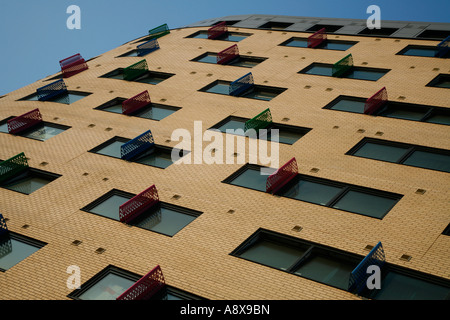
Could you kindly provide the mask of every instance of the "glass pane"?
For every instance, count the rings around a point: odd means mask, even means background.
[[[279,143],[289,144],[292,145],[304,135],[303,133],[290,131],[281,129],[275,127],[271,129],[278,129],[278,139]],[[269,129],[267,133],[268,140],[272,141],[273,132]],[[262,139],[266,139],[267,138],[263,136],[259,137]]]
[[[173,236],[196,218],[196,217],[167,208],[160,207],[155,210],[145,213],[133,224],[139,227],[161,233],[166,235]]]
[[[347,261],[334,259],[330,257],[317,255],[308,258],[295,273],[300,276],[336,287],[345,290],[349,289],[348,288],[350,274],[357,265]]]
[[[239,256],[246,259],[283,270],[287,270],[289,268],[305,253],[305,249],[292,247],[268,241],[263,240],[256,243],[249,248]]]
[[[306,74],[319,75],[328,76],[332,76],[332,66],[322,66],[314,65],[305,72]]]
[[[381,284],[381,288],[373,298],[377,300],[444,300],[449,298],[450,294],[450,288],[441,286],[418,279],[410,277],[393,272],[389,272]]]
[[[231,182],[231,184],[265,192],[266,190],[266,185],[267,177],[269,176],[261,174],[260,170],[258,169],[248,169],[245,171],[237,177]]]
[[[152,166],[160,168],[166,168],[172,164],[171,152],[165,152],[161,150],[155,150],[150,154],[146,156],[136,159],[135,162]]]
[[[259,61],[251,60],[239,58],[240,59],[236,59],[229,63],[229,65],[243,67],[251,68],[259,64],[261,62]]]
[[[138,52],[137,50],[134,50],[130,51],[120,56],[121,57],[136,57],[138,56]]]
[[[357,191],[349,191],[332,207],[334,208],[357,213],[376,218],[383,218],[388,212],[396,203],[398,200],[387,198],[381,196],[369,194]]]
[[[37,93],[35,93],[29,96],[25,99],[23,100],[34,101],[38,101],[38,97]]]
[[[102,110],[110,112],[122,114],[122,104],[120,103],[116,103],[116,104],[100,109]]]
[[[131,199],[128,197],[126,197],[118,195],[112,195],[111,197],[89,210],[89,212],[101,215],[110,218],[117,220],[119,220],[119,206]]]
[[[193,36],[191,37],[194,38],[206,39],[208,38],[208,34],[207,31],[201,31],[197,33]]]
[[[152,75],[146,75],[146,76],[138,78],[132,81],[141,82],[139,83],[153,84],[155,85],[165,80],[166,78],[156,76]]]
[[[217,62],[217,55],[215,54],[208,54],[197,60],[196,61],[200,62],[216,64]]]
[[[150,107],[145,107],[141,110],[136,113],[135,116],[154,120],[161,120],[168,116],[177,111],[173,109],[160,106],[153,105]]]
[[[421,151],[414,151],[402,164],[425,168],[446,172],[450,172],[450,156],[448,155],[434,153]]]
[[[8,237],[4,237],[0,239],[0,269],[7,270],[26,258],[35,252],[39,250],[39,248],[12,238]]]
[[[450,115],[442,114],[435,114],[425,120],[425,122],[440,124],[446,125],[450,125]]]
[[[96,153],[110,156],[118,158],[121,158],[121,146],[126,142],[117,141],[113,141],[113,142],[104,147],[97,151],[96,152]]]
[[[7,133],[9,133],[8,126],[7,127],[7,122],[3,123],[5,124],[0,124],[0,132]]]
[[[442,79],[434,86],[439,87],[446,88],[450,88],[450,80],[448,79]]]
[[[336,110],[352,112],[359,113],[363,114],[364,112],[365,101],[359,101],[347,99],[341,99],[331,107],[331,109]]]
[[[103,278],[94,285],[88,290],[78,297],[83,300],[114,300],[118,297],[135,283],[134,281],[130,280],[114,274],[110,273]]]
[[[246,121],[245,120],[241,120],[231,119],[219,127],[217,129],[221,131],[222,132],[224,132],[225,134],[227,129],[232,130],[242,129],[242,132],[244,132],[245,124]],[[239,133],[238,131],[237,133]]]
[[[85,97],[87,95],[83,95],[74,93],[69,93],[67,94],[58,96],[52,99],[50,100],[58,103],[71,104]]]
[[[274,98],[278,95],[278,93],[270,92],[258,89],[259,88],[256,88],[251,91],[244,94],[242,96],[246,98],[256,99],[260,100],[269,101]]]
[[[4,188],[23,193],[28,194],[30,194],[35,191],[39,189],[52,181],[49,180],[44,178],[31,176],[28,176],[18,180],[16,180],[13,182],[7,183],[3,186]]]
[[[229,84],[222,83],[218,83],[206,90],[206,92],[223,94],[228,95],[229,93]]]
[[[285,46],[298,47],[307,48],[307,40],[305,39],[294,39],[285,44]]]
[[[301,180],[287,190],[279,195],[299,200],[304,201],[310,202],[322,205],[325,205],[342,191],[342,188],[333,186],[330,186],[319,183]]]
[[[403,119],[410,120],[419,121],[424,117],[426,113],[429,109],[425,107],[420,109],[414,108],[406,109],[408,108],[403,108],[388,106],[388,108],[381,114],[379,115],[387,117]]]
[[[339,50],[344,51],[352,47],[354,44],[345,43],[339,42],[335,42],[325,41],[324,44],[319,46],[319,48],[323,49],[334,50]]]
[[[408,150],[408,148],[390,146],[374,143],[367,142],[352,155],[356,156],[384,161],[393,162],[398,162],[405,154]]]
[[[216,39],[220,40],[236,42],[238,42],[246,38],[247,36],[237,34],[229,33],[228,33],[223,36],[221,36],[218,38]]]
[[[22,135],[25,137],[31,138],[43,141],[47,140],[54,136],[58,135],[60,133],[65,131],[67,129],[63,129],[49,125],[40,125],[32,129],[31,131],[27,131]]]
[[[431,57],[435,57],[435,53],[437,52],[436,48],[433,47],[429,48],[418,48],[410,47],[412,48],[408,48],[402,55],[412,56]]]
[[[345,78],[357,79],[362,80],[368,80],[375,81],[382,77],[385,73],[386,72],[381,71],[367,70],[356,68],[351,68],[349,72],[344,75]]]

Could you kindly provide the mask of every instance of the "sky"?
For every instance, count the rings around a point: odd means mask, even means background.
[[[366,12],[369,5],[378,5],[381,10],[381,20],[395,20],[450,23],[450,0],[266,0],[125,0],[0,0],[0,38],[1,42],[0,57],[0,96],[4,95],[60,71],[59,61],[79,52],[86,60],[113,49],[133,39],[143,36],[151,29],[165,23],[172,29],[208,19],[231,15],[252,14],[264,14],[331,18],[366,19],[371,15]],[[81,11],[81,29],[68,29],[66,23],[71,14],[66,12],[69,5],[77,5]]]

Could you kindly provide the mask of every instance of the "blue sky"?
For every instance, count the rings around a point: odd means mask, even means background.
[[[450,1],[446,0],[268,0],[165,0],[25,0],[0,0],[0,37],[2,45],[0,56],[0,96],[8,93],[59,71],[59,60],[80,52],[86,60],[112,49],[132,39],[142,36],[150,29],[166,22],[170,28],[180,27],[202,20],[230,15],[251,14],[271,14],[297,16],[366,19],[370,16],[366,12],[368,5],[378,5],[381,9],[381,19],[434,22],[449,22]],[[81,30],[68,30],[65,24],[69,16],[65,11],[69,5],[78,5],[81,10]]]

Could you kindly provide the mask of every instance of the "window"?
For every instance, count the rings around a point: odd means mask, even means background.
[[[7,121],[16,117],[12,116],[11,116],[1,121],[0,122],[0,132],[5,133],[9,133],[8,127],[7,125]]]
[[[279,30],[283,30],[287,28],[293,24],[293,23],[280,22],[270,21],[264,24],[259,27],[261,29],[266,29]]]
[[[445,38],[450,35],[450,30],[425,30],[415,37],[417,38],[432,39],[438,40],[441,40]]]
[[[266,126],[267,132],[265,136],[260,134],[259,129],[257,133],[259,139],[266,139],[272,141],[272,134],[271,129],[275,129],[279,130],[278,135],[278,142],[291,145],[293,144],[311,130],[310,128],[306,128],[273,123],[267,127]],[[209,129],[216,129],[224,133],[227,133],[227,130],[233,130],[242,129],[245,133],[245,124],[249,119],[240,117],[230,116],[220,122]],[[235,134],[239,134],[238,130]]]
[[[86,92],[71,91],[66,92],[68,93],[64,93],[46,101],[49,101],[57,103],[68,104],[72,104],[79,100],[80,100],[89,95],[91,94]],[[38,97],[37,93],[33,93],[33,94],[27,96],[23,98],[19,99],[19,101],[38,101]]]
[[[383,275],[379,290],[375,289],[371,292],[365,294],[370,298],[376,300],[448,300],[450,297],[450,285],[448,280],[435,277],[417,272],[388,265],[387,264],[382,272]]]
[[[171,165],[173,163],[172,158],[172,148],[159,145],[155,145],[155,146],[149,149],[144,152],[133,157],[130,161],[147,165],[159,168],[164,169]],[[124,138],[115,136],[111,139],[92,149],[88,151],[94,153],[95,153],[121,159],[121,146],[130,141],[131,139]],[[180,158],[190,152],[181,150],[180,150],[179,151]]]
[[[335,40],[331,40],[327,39],[327,40],[323,42],[314,49],[336,50],[345,51],[353,46],[359,42],[353,41]],[[306,48],[308,47],[308,42],[307,38],[293,37],[284,42],[279,45],[282,46]]]
[[[152,206],[147,210],[129,222],[128,224],[144,229],[172,237],[184,228],[202,214],[201,212],[159,201],[158,203]],[[127,202],[136,195],[115,189],[113,189],[80,210],[115,220],[120,222],[120,218],[119,210],[120,206]]]
[[[442,233],[443,235],[450,236],[450,222],[449,224]]]
[[[5,272],[31,255],[36,252],[41,248],[46,245],[45,243],[17,234],[10,232],[6,232],[0,236],[0,271]]]
[[[326,32],[335,32],[342,28],[344,26],[342,25],[333,25],[319,24],[315,24],[315,25],[306,30],[306,31],[310,31],[315,32],[320,30],[323,28],[327,29],[326,30]]]
[[[41,122],[41,123],[19,133],[18,135],[29,138],[38,140],[43,141],[47,140],[69,129],[70,127],[58,124],[51,123],[47,122]],[[9,133],[8,128],[7,121],[16,117],[12,116],[0,121],[0,132]]]
[[[382,36],[389,36],[398,30],[399,29],[393,28],[387,28],[373,29],[365,28],[365,29],[359,32],[358,34],[363,35]]]
[[[375,116],[379,116],[399,119],[423,122],[446,125],[450,125],[450,110],[447,108],[437,107],[425,105],[387,101],[385,105],[373,114]],[[364,114],[364,107],[367,99],[363,98],[347,96],[339,96],[323,108],[333,110]]]
[[[438,48],[435,46],[429,46],[413,45],[409,45],[403,49],[399,52],[396,54],[399,55],[411,56],[428,57],[435,57],[436,53],[438,52]],[[443,58],[448,58],[450,57],[450,53],[448,53],[443,56]]]
[[[450,151],[448,150],[432,148],[408,144],[370,138],[365,138],[349,151],[345,154],[355,156],[400,164],[444,172],[450,172]]]
[[[439,74],[438,76],[434,78],[431,82],[426,85],[426,86],[431,87],[446,88],[450,88],[450,74]]]
[[[340,77],[345,78],[363,80],[376,81],[386,74],[390,70],[386,69],[373,68],[359,67],[352,67]],[[314,63],[309,66],[298,72],[304,74],[317,75],[333,77],[333,64]]]
[[[0,187],[7,189],[25,194],[30,194],[38,190],[56,179],[60,177],[60,175],[32,168],[28,168],[19,174],[0,183]]]
[[[350,274],[357,265],[361,259],[359,256],[335,249],[330,248],[307,241],[263,229],[259,229],[242,244],[230,254],[231,255],[260,264],[287,272],[302,277],[344,290],[348,289]]]
[[[225,65],[228,65],[240,67],[252,68],[259,64],[267,59],[268,58],[255,57],[245,56],[239,55],[238,57],[226,63]],[[192,61],[201,62],[206,63],[217,64],[217,54],[215,53],[208,52],[203,54],[198,57],[191,60]]]
[[[182,108],[160,104],[152,103],[130,114],[132,116],[154,120],[159,121],[165,118],[173,113],[177,111]],[[121,98],[116,98],[94,109],[101,110],[114,113],[122,114],[122,102],[127,99]]]
[[[237,42],[241,41],[250,36],[251,36],[251,34],[238,32],[229,32],[229,31],[224,34],[212,40],[219,40],[226,41]],[[205,29],[204,31],[198,31],[191,35],[186,38],[189,38],[208,39],[208,33]]]
[[[255,85],[250,89],[239,96],[241,97],[260,100],[267,101],[271,100],[283,92],[288,89],[283,88],[264,86],[259,85]],[[229,95],[230,85],[231,82],[227,81],[218,80],[199,90],[200,91],[225,95]]]
[[[173,236],[197,218],[202,213],[197,211],[196,211],[173,205],[161,202],[153,207],[149,211],[142,214],[130,223],[133,225],[148,230],[169,236]]]
[[[141,277],[141,276],[123,269],[110,265],[82,284],[80,289],[76,289],[67,297],[77,300],[115,300],[123,293],[136,283]],[[203,298],[182,290],[173,287],[166,284],[155,294],[151,297],[151,300],[201,300]]]
[[[138,50],[136,49],[134,49],[118,56],[119,57],[138,57]]]
[[[175,75],[174,74],[160,72],[150,71],[146,71],[140,75],[128,81],[133,81],[138,82],[155,85],[160,83],[165,80]],[[100,77],[105,78],[124,80],[124,75],[123,68],[119,68],[117,69],[112,71]]]
[[[81,210],[119,221],[119,207],[123,204],[135,196],[133,194],[124,192],[119,190],[114,189],[112,190],[83,208]]]
[[[395,205],[401,199],[401,195],[388,192],[344,183],[320,178],[297,174],[297,176],[275,193],[282,197],[303,201],[336,209],[349,212],[363,215],[374,218],[382,219]],[[266,183],[268,175],[261,174],[261,167],[256,165],[251,165],[247,164],[222,182],[226,183],[259,191],[266,192]]]

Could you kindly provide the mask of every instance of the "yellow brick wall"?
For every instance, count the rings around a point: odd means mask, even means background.
[[[0,159],[6,159],[25,151],[30,166],[63,175],[58,179],[29,196],[0,188],[0,212],[6,217],[11,231],[48,243],[45,247],[9,270],[0,273],[0,299],[68,299],[66,268],[70,265],[80,266],[83,283],[110,264],[143,275],[159,263],[169,285],[212,299],[360,299],[350,293],[228,255],[260,227],[364,256],[366,246],[382,241],[388,262],[450,279],[450,238],[440,234],[450,221],[448,205],[450,178],[446,173],[347,156],[346,152],[365,136],[450,150],[449,127],[438,125],[326,110],[321,109],[339,95],[368,97],[384,86],[388,88],[389,100],[448,107],[450,90],[425,87],[437,74],[450,72],[448,60],[394,55],[408,44],[438,44],[432,41],[329,35],[329,39],[356,40],[360,42],[346,51],[318,50],[277,46],[293,36],[307,37],[306,33],[229,28],[233,31],[248,32],[254,34],[237,44],[241,54],[269,58],[252,69],[188,61],[206,52],[219,52],[234,43],[184,37],[204,28],[176,29],[158,40],[161,48],[145,57],[150,70],[177,74],[157,85],[151,85],[98,77],[119,67],[126,67],[142,59],[137,57],[116,57],[134,48],[137,44],[131,41],[88,62],[90,69],[65,80],[68,89],[93,93],[71,105],[34,101],[17,101],[49,82],[44,79],[12,92],[0,99],[0,120],[39,108],[45,121],[68,125],[70,129],[44,142],[0,133]],[[164,170],[86,152],[116,135],[131,139],[150,128],[158,145],[175,146],[178,142],[170,140],[172,131],[178,128],[193,130],[193,121],[201,119],[205,130],[230,115],[251,117],[270,107],[274,122],[281,123],[283,118],[289,118],[286,124],[312,128],[310,132],[293,145],[280,145],[280,165],[295,156],[301,173],[405,195],[397,205],[381,220],[220,183],[243,165],[173,165]],[[137,194],[153,184],[157,186],[161,201],[201,211],[202,215],[172,238],[79,210],[113,188]],[[94,108],[116,97],[128,98],[148,89],[152,101],[183,108],[159,122],[100,111]],[[251,70],[256,84],[289,88],[270,102],[205,93],[198,90],[216,80],[235,80]],[[392,69],[377,82],[297,74],[313,62],[334,63],[351,52],[355,65]],[[413,256],[408,263],[399,259],[402,254]],[[107,249],[103,254],[94,253],[98,247]],[[292,230],[296,224],[303,228],[300,233]],[[416,194],[416,189],[426,189],[425,195]],[[83,241],[79,246],[71,245],[74,240]]]

